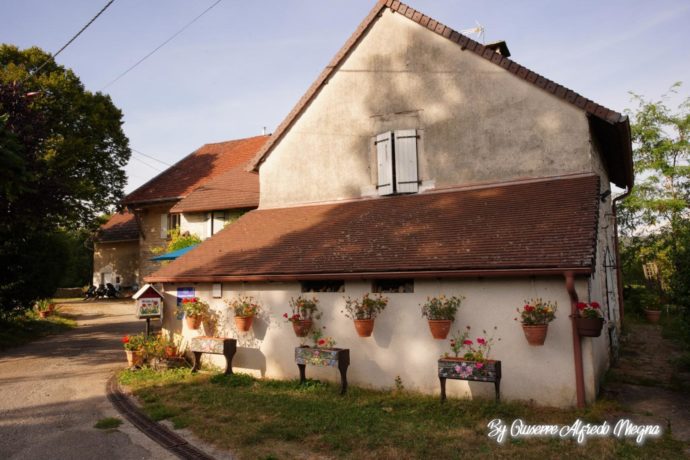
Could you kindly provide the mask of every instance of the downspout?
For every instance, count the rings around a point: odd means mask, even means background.
[[[616,257],[616,268],[618,292],[619,310],[619,316],[621,323],[624,316],[623,283],[622,278],[621,260],[620,257],[617,218],[617,202],[627,197],[631,193],[632,189],[630,186],[624,193],[616,197],[612,201],[612,211],[614,222],[614,245]]]
[[[578,296],[575,287],[575,278],[573,272],[568,271],[564,272],[566,288],[570,298],[571,306],[571,314],[570,314],[572,329],[575,374],[577,403],[577,408],[584,408],[586,403],[585,396],[584,378],[582,354],[580,337],[578,333],[576,323]]]

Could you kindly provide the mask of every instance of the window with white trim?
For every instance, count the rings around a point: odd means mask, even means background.
[[[415,129],[390,131],[377,135],[375,140],[377,159],[377,189],[379,195],[387,195],[399,193],[414,193],[418,191],[419,185],[417,143],[418,134]]]
[[[180,216],[179,212],[174,214],[161,214],[161,220],[160,237],[163,239],[169,239],[170,235],[169,232],[180,228]]]

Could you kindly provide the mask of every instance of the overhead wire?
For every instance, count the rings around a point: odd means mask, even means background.
[[[84,26],[65,44],[55,53],[53,54],[47,59],[34,71],[29,73],[25,79],[25,82],[30,76],[35,75],[47,65],[50,61],[54,59],[63,51],[73,42],[112,4],[116,0],[109,0],[105,6]]]
[[[197,16],[172,35],[146,55],[140,59],[134,64],[100,89],[102,91],[109,87],[127,74],[147,59],[172,40],[221,2],[223,0],[217,0]]]
[[[138,161],[142,163],[147,166],[160,172],[163,172],[163,169],[160,169],[160,168],[149,163],[135,156],[131,156],[130,158]]]
[[[155,161],[169,167],[173,165],[171,164],[166,162],[158,159],[150,155],[144,153],[136,149],[130,147],[130,150],[137,153],[138,154]]]

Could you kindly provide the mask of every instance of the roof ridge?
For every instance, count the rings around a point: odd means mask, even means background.
[[[627,122],[628,117],[580,95],[576,92],[538,74],[493,50],[473,40],[459,32],[399,1],[387,0],[379,0],[350,37],[336,54],[277,128],[270,138],[251,160],[250,169],[256,170],[277,143],[316,96],[324,83],[335,73],[337,68],[354,48],[366,32],[374,23],[384,8],[400,14],[423,27],[459,45],[462,51],[467,50],[501,67],[512,74],[557,97],[611,124]]]

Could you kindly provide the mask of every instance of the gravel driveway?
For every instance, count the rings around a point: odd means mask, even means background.
[[[126,421],[116,430],[102,431],[92,427],[98,420],[105,417],[120,417],[106,398],[105,389],[106,381],[113,371],[126,366],[125,355],[119,340],[124,334],[143,331],[144,323],[134,318],[132,303],[123,301],[111,302],[98,302],[65,304],[61,307],[65,312],[76,315],[78,327],[64,334],[49,337],[21,347],[0,352],[0,459],[168,459],[177,458],[141,433]]]

